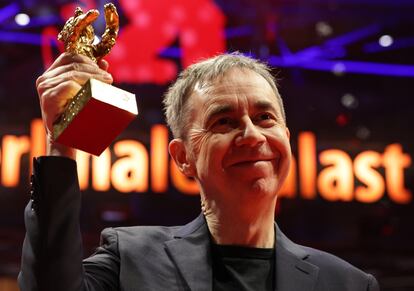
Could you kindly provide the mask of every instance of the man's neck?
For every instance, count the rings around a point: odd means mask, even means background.
[[[206,219],[209,230],[214,242],[218,244],[229,245],[235,245],[262,248],[273,248],[275,238],[274,223],[275,201],[272,203],[268,203],[262,207],[255,207],[259,210],[254,212],[252,205],[250,205],[249,209],[238,209],[234,207],[230,210],[220,209],[215,205],[215,209],[208,208],[204,214]]]

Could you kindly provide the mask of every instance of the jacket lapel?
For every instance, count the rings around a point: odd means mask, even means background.
[[[281,232],[276,224],[276,249],[275,290],[278,291],[307,291],[314,290],[314,286],[318,277],[319,267],[316,266],[306,261],[307,257],[309,256],[305,250],[292,242]]]
[[[180,228],[174,235],[174,239],[165,243],[167,251],[182,277],[187,284],[190,290],[212,290],[212,267],[209,232],[203,215],[201,213],[195,220]],[[287,238],[276,224],[276,246],[275,291],[308,291],[313,290],[318,276],[319,268],[316,266],[306,261],[309,255],[305,250],[294,243]]]
[[[202,214],[200,216],[195,220],[179,229],[174,235],[174,239],[166,242],[166,248],[182,277],[186,282],[190,290],[212,290],[212,265],[210,251],[210,242],[208,229]]]

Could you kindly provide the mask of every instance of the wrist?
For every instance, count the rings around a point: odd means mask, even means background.
[[[60,144],[50,140],[48,140],[47,143],[46,155],[49,156],[58,156],[70,158],[74,160],[76,160],[76,150],[73,148]]]

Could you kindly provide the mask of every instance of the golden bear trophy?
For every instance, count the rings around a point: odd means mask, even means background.
[[[53,126],[53,139],[57,142],[96,155],[100,155],[132,120],[137,116],[138,112],[135,95],[95,79],[91,78],[68,103],[66,109]],[[68,19],[57,39],[64,42],[66,52],[77,54],[82,54],[97,62],[110,52],[115,43],[119,28],[119,18],[116,8],[111,2],[104,6],[106,28],[99,43],[94,43],[95,37],[94,30],[91,24],[98,18],[99,12],[93,9],[85,13],[78,7],[75,11],[75,15]]]

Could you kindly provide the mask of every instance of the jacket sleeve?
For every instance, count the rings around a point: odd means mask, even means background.
[[[21,269],[18,278],[19,286],[22,291],[89,290],[118,290],[119,257],[117,251],[117,237],[114,230],[103,233],[102,245],[98,250],[92,264],[88,262],[82,263],[83,252],[79,221],[81,198],[76,169],[76,162],[70,159],[58,157],[43,157],[34,159],[31,192],[31,199],[26,207],[24,216],[26,229],[26,235],[24,240],[22,252]]]

